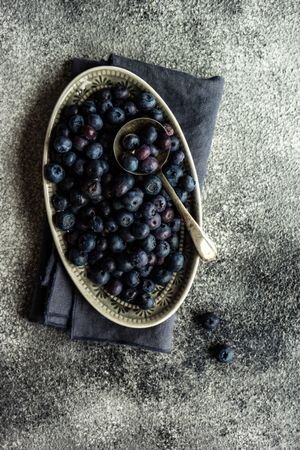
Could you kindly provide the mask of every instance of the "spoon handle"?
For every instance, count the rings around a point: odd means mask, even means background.
[[[205,261],[210,261],[215,259],[217,255],[216,247],[209,237],[205,234],[199,225],[191,215],[180,200],[175,191],[165,176],[161,171],[159,175],[162,181],[164,187],[170,196],[177,209],[185,223],[187,229],[194,243],[196,249],[200,257]]]

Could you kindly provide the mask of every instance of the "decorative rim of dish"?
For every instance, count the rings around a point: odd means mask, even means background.
[[[123,83],[131,79],[135,86],[152,93],[165,114],[174,127],[184,149],[192,176],[196,181],[196,188],[192,194],[195,220],[202,226],[202,213],[199,183],[193,159],[188,144],[177,120],[168,106],[156,91],[150,85],[137,75],[125,69],[113,66],[98,66],[87,70],[78,75],[68,84],[59,97],[53,110],[48,125],[44,145],[42,175],[44,194],[48,221],[57,250],[65,268],[74,283],[86,300],[102,315],[120,325],[133,328],[146,328],[158,325],[172,316],[182,304],[189,292],[196,274],[200,259],[187,233],[181,229],[181,244],[182,248],[184,235],[184,254],[188,254],[191,259],[188,280],[184,279],[186,268],[181,272],[175,275],[167,286],[161,289],[157,301],[162,301],[162,309],[151,316],[151,310],[144,311],[137,307],[110,295],[99,286],[95,285],[83,276],[84,268],[74,267],[67,259],[63,250],[65,246],[62,233],[54,226],[52,218],[53,214],[53,208],[50,201],[54,188],[53,184],[47,181],[44,176],[44,166],[48,163],[49,146],[52,130],[57,121],[61,109],[69,102],[70,98],[77,103],[84,100],[110,81],[109,77],[122,78]],[[167,293],[171,286],[175,289],[179,300],[169,303],[163,299],[172,300],[172,293]],[[109,300],[112,307],[116,308],[119,312],[111,310],[99,299],[101,294]],[[124,315],[130,309],[137,311],[138,318],[129,318]],[[103,78],[101,84],[93,78],[96,74]],[[86,91],[88,95],[84,94],[87,86],[92,87]],[[89,293],[92,284],[94,293]],[[85,285],[90,286],[88,290]]]

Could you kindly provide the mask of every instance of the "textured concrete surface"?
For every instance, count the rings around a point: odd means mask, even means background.
[[[299,111],[296,106],[299,89],[299,1],[252,0],[80,1],[0,0],[1,63],[0,72],[1,246],[0,369],[0,449],[139,449],[300,449],[299,405],[300,367],[299,274],[300,270],[299,227]],[[68,76],[68,61],[75,56],[101,57],[110,51],[184,70],[199,76],[222,75],[226,78],[225,94],[218,120],[205,190],[205,224],[220,248],[220,260],[214,264],[201,267],[192,291],[180,312],[175,332],[174,349],[171,355],[157,355],[125,348],[112,348],[70,341],[63,332],[30,324],[26,317],[39,249],[44,214],[40,172],[42,144],[50,112]],[[236,358],[231,367],[223,367],[210,360],[207,349],[214,342],[225,340],[236,347]],[[202,310],[217,310],[223,319],[219,332],[208,335],[197,324],[197,316]]]

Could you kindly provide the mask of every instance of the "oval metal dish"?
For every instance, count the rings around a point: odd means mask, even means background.
[[[63,233],[54,226],[52,218],[54,211],[50,200],[55,190],[55,185],[47,181],[43,175],[43,183],[46,209],[50,227],[57,250],[64,265],[73,282],[84,297],[97,311],[107,318],[121,325],[134,328],[144,328],[154,326],[164,321],[174,314],[186,297],[193,282],[198,267],[199,259],[188,234],[182,226],[180,234],[180,249],[185,256],[185,265],[183,271],[175,275],[166,287],[159,287],[155,292],[156,304],[153,309],[145,311],[108,294],[104,289],[88,280],[85,274],[85,269],[73,266],[65,256],[66,244],[63,237]],[[126,84],[131,92],[138,90],[144,90],[152,93],[156,98],[158,106],[162,109],[168,121],[173,127],[180,140],[186,155],[187,164],[193,177],[197,180],[197,176],[193,160],[185,137],[176,119],[167,105],[154,89],[142,79],[133,73],[122,68],[110,66],[102,66],[90,69],[77,76],[64,90],[57,102],[50,119],[45,138],[43,158],[43,167],[48,161],[49,144],[52,130],[58,121],[62,110],[66,104],[75,103],[79,104],[100,89],[118,83]],[[192,194],[190,201],[191,211],[196,221],[201,225],[202,219],[200,192],[198,181],[195,190]]]

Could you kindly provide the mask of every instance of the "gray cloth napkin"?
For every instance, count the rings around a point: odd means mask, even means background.
[[[175,315],[160,325],[145,329],[132,329],[115,324],[98,313],[82,296],[73,284],[56,253],[48,225],[46,225],[41,256],[39,277],[35,287],[30,316],[32,321],[60,328],[71,329],[71,339],[87,340],[135,346],[158,352],[171,352]],[[203,186],[216,118],[223,91],[224,80],[220,77],[215,77],[208,79],[200,79],[185,73],[146,63],[126,58],[112,54],[108,61],[94,61],[82,59],[75,59],[72,63],[71,73],[72,77],[92,67],[103,65],[111,65],[125,68],[137,74],[151,85],[161,96],[172,110],[182,128],[187,140],[194,159],[201,187]]]

